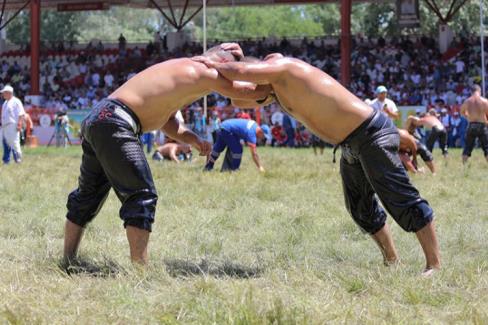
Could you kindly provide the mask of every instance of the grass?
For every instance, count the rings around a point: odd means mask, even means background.
[[[120,204],[112,192],[99,215],[88,228],[80,250],[82,264],[68,276],[59,266],[62,246],[67,194],[76,186],[81,153],[78,147],[66,149],[27,149],[23,165],[0,166],[0,323],[27,324],[37,323],[200,324],[300,324],[345,323],[361,324],[488,323],[488,201],[486,196],[488,167],[478,149],[466,169],[461,166],[459,150],[453,150],[447,165],[438,154],[439,173],[435,178],[428,174],[413,176],[413,181],[434,208],[445,269],[430,279],[419,277],[424,261],[414,235],[404,232],[389,218],[402,262],[398,266],[384,267],[379,253],[372,240],[360,232],[345,210],[337,165],[332,164],[330,151],[316,158],[310,150],[260,149],[267,173],[260,176],[246,152],[241,172],[232,174],[201,173],[202,159],[189,164],[150,163],[159,193],[156,221],[150,243],[151,262],[146,270],[135,270],[129,262],[128,247],[118,211]]]

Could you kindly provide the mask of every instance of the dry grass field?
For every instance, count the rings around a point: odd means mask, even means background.
[[[80,251],[80,266],[69,275],[60,267],[67,194],[76,186],[81,153],[79,146],[67,149],[43,148],[27,150],[23,165],[0,166],[0,323],[27,324],[309,324],[345,323],[350,324],[420,324],[461,323],[488,324],[488,166],[477,149],[467,167],[461,165],[460,151],[452,150],[447,164],[436,151],[439,175],[414,175],[413,181],[435,210],[444,268],[431,278],[419,277],[424,261],[414,234],[404,232],[389,218],[402,262],[394,267],[383,267],[380,254],[372,240],[358,229],[344,208],[338,165],[331,164],[331,150],[316,158],[311,150],[259,149],[267,173],[261,175],[253,165],[249,153],[245,153],[242,169],[239,173],[200,172],[204,161],[200,158],[189,164],[158,163],[150,162],[160,198],[150,245],[150,264],[144,271],[133,268],[128,259],[128,246],[118,211],[120,204],[112,192],[98,217],[88,227]]]

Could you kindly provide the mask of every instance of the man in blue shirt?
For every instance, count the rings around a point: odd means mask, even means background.
[[[239,169],[242,157],[243,149],[241,142],[242,139],[250,148],[254,162],[260,171],[264,173],[264,169],[260,162],[256,147],[257,140],[267,136],[254,120],[244,119],[230,119],[223,122],[220,128],[217,132],[217,138],[213,146],[213,148],[206,165],[205,170],[209,171],[213,169],[215,162],[218,158],[221,152],[228,148],[226,155],[226,160],[221,171],[228,169],[231,170],[235,170]]]

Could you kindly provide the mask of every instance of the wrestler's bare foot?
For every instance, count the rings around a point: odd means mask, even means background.
[[[386,265],[387,267],[391,266],[395,266],[400,264],[400,262],[399,258],[394,258],[396,259],[389,260],[385,258],[384,258],[383,262],[385,267]]]
[[[439,271],[439,269],[431,268],[426,268],[426,270],[425,268],[421,274],[422,277],[430,277],[434,275],[435,273]]]
[[[79,246],[83,235],[84,229],[80,226],[74,223],[69,220],[66,220],[65,225],[64,248],[64,253],[63,257],[65,262],[69,264],[70,260],[75,260]]]
[[[383,261],[386,266],[392,265],[398,263],[399,258],[392,238],[390,229],[387,223],[378,231],[371,236],[377,244],[383,256]]]
[[[441,264],[439,247],[436,235],[434,221],[432,221],[421,229],[416,232],[417,237],[422,247],[426,260],[426,265],[424,273],[433,273],[428,270],[437,270],[441,268]]]
[[[126,226],[126,232],[129,243],[131,259],[134,264],[142,265],[146,265],[148,260],[147,245],[148,247],[149,236],[150,232],[146,230],[141,229],[131,226]]]

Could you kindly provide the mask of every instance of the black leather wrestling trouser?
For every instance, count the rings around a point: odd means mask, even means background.
[[[380,112],[376,111],[341,143],[342,154],[340,168],[342,179],[346,207],[354,220],[367,233],[373,234],[380,230],[385,225],[386,213],[380,205],[377,198],[378,197],[388,212],[405,231],[416,232],[432,221],[433,217],[433,212],[427,201],[421,198],[418,191],[411,183],[398,154],[400,138],[397,130],[390,119]]]
[[[428,150],[426,146],[417,139],[415,139],[415,142],[417,146],[417,152],[421,157],[424,162],[429,162],[434,160],[432,153]]]
[[[488,157],[488,127],[485,123],[477,122],[470,122],[466,134],[466,142],[465,147],[463,151],[463,155],[470,157],[473,149],[475,145],[476,138],[478,138],[482,149],[484,152],[485,157]]]
[[[78,188],[69,194],[67,206],[68,210],[67,219],[78,225],[83,227],[97,215],[103,204],[112,187],[122,204],[120,211],[120,217],[124,222],[124,227],[131,226],[150,231],[154,220],[157,195],[151,172],[139,140],[141,128],[138,118],[129,108],[119,101],[109,99],[105,99],[94,107],[88,116],[83,122],[81,130],[83,155],[80,170],[79,184]]]
[[[447,132],[445,128],[443,129],[438,129],[437,127],[433,127],[429,136],[426,142],[427,148],[430,152],[433,152],[434,145],[436,141],[439,141],[439,146],[442,151],[443,156],[448,154],[447,145]]]

